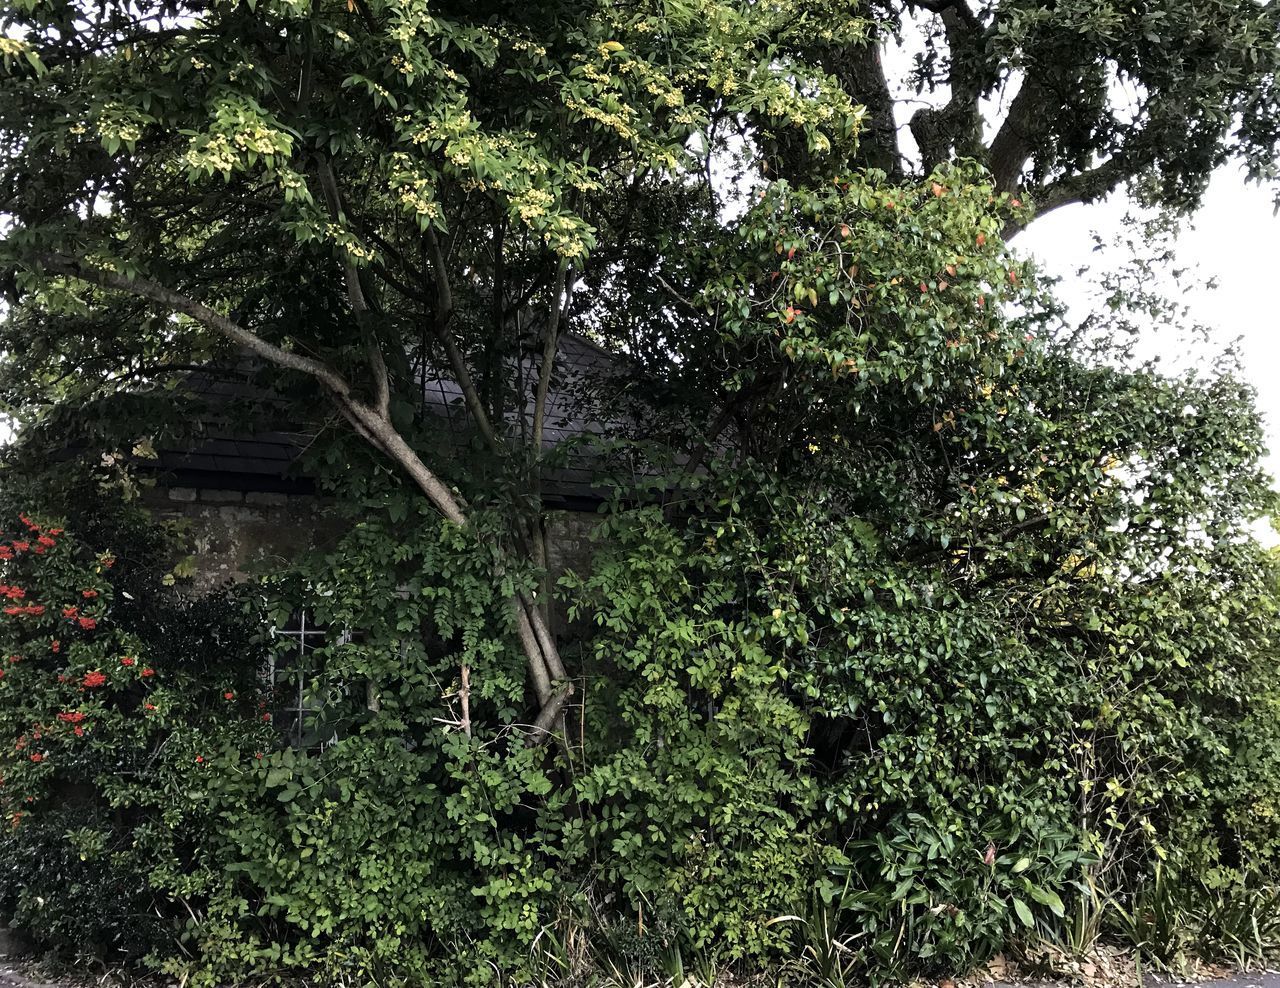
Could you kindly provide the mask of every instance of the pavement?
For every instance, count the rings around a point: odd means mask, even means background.
[[[1195,984],[1203,985],[1207,988],[1280,988],[1280,973],[1272,972],[1259,972],[1261,973],[1241,974],[1228,978],[1199,983],[1193,982],[1162,982],[1158,983],[1175,988]]]

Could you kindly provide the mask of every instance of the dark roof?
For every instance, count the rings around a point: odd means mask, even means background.
[[[317,436],[317,429],[287,425],[287,402],[252,381],[255,366],[247,362],[234,366],[217,366],[190,373],[182,389],[199,399],[204,412],[192,439],[158,445],[158,469],[173,486],[302,493],[313,491],[315,486],[297,462]],[[603,494],[600,484],[606,464],[602,438],[630,421],[628,414],[610,406],[620,368],[614,356],[579,336],[567,335],[561,338],[547,403],[543,437],[543,451],[559,450],[544,478],[544,497],[565,507],[595,508]],[[447,440],[460,451],[470,448],[474,429],[459,386],[450,375],[433,371],[423,378],[424,405],[448,423]],[[504,427],[514,439],[531,432],[532,397],[524,409],[509,415]],[[531,394],[541,357],[529,354],[521,361],[520,376]]]

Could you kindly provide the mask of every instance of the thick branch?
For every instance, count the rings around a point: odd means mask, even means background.
[[[980,157],[982,153],[981,136],[982,125],[979,102],[983,87],[983,57],[984,33],[981,23],[963,0],[939,0],[933,3],[921,2],[917,5],[940,15],[949,52],[949,70],[947,82],[951,95],[945,107],[920,109],[913,115],[909,125],[921,153],[923,169],[927,172],[957,156]]]
[[[529,609],[522,597],[515,597],[511,602],[515,612],[516,628],[524,653],[529,657],[537,657],[538,661],[529,661],[529,669],[535,692],[540,705],[545,706],[552,694],[551,679],[545,662],[542,658],[542,652],[529,619]]]
[[[535,457],[541,459],[545,416],[545,407],[554,365],[563,306],[562,302],[568,274],[568,264],[561,260],[553,287],[551,303],[548,307],[548,324],[545,332],[533,413],[533,448]]]
[[[255,355],[275,365],[305,373],[315,378],[333,394],[345,397],[350,395],[350,386],[337,372],[322,362],[288,351],[265,340],[223,315],[195,300],[143,278],[129,278],[116,272],[98,268],[81,260],[53,254],[40,254],[37,259],[44,269],[150,300],[172,311],[184,314],[236,343]]]
[[[871,37],[862,43],[845,46],[819,54],[819,62],[824,70],[834,75],[848,95],[866,108],[865,126],[859,137],[858,157],[869,166],[879,168],[891,176],[899,174],[901,169],[901,157],[894,114],[894,102],[884,70],[878,38]]]
[[[988,154],[988,164],[998,191],[1009,192],[1017,188],[1023,169],[1030,157],[1034,146],[1034,120],[1043,109],[1044,95],[1040,87],[1031,76],[1027,76],[1012,103],[1005,120],[992,142]]]
[[[343,268],[349,303],[362,336],[367,358],[373,378],[375,407],[383,418],[390,418],[390,387],[389,374],[381,348],[372,312],[360,281],[358,268],[349,253],[344,253]],[[326,157],[317,156],[317,169],[326,203],[334,220],[341,221],[345,215],[335,174]]]
[[[428,229],[426,236],[426,243],[431,255],[431,261],[436,290],[435,317],[433,327],[434,333],[441,344],[476,426],[488,446],[495,454],[501,453],[503,444],[491,421],[468,369],[465,359],[448,328],[448,324],[453,314],[453,297],[445,263],[444,251],[434,230]]]
[[[965,0],[909,0],[912,6],[937,14],[952,12],[972,29],[981,30],[981,24],[976,16]]]
[[[116,272],[98,268],[81,260],[53,254],[41,254],[37,260],[47,270],[150,300],[172,311],[184,314],[270,363],[307,374],[323,385],[348,420],[358,424],[361,435],[398,463],[440,512],[456,524],[465,525],[466,517],[458,500],[445,484],[434,474],[379,412],[354,398],[349,384],[339,373],[320,361],[291,352],[267,341],[225,316],[195,300],[144,278],[129,278]]]
[[[531,747],[535,747],[543,745],[552,738],[551,727],[562,718],[565,705],[575,691],[574,684],[565,682],[556,692],[542,710],[532,726],[533,730],[526,743]]]
[[[1106,196],[1134,174],[1135,169],[1119,154],[1090,170],[1065,177],[1040,188],[1027,190],[1027,194],[1036,208],[1035,220],[1061,207],[1076,203],[1087,203]],[[1009,240],[1023,229],[1022,225],[1010,223],[1004,231],[1004,239]]]

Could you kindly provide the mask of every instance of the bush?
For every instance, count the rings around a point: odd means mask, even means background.
[[[0,912],[47,947],[69,954],[136,958],[152,950],[172,951],[184,910],[196,907],[221,881],[205,837],[217,828],[203,786],[218,752],[259,750],[272,742],[273,730],[264,722],[251,630],[235,611],[218,602],[187,602],[158,590],[165,563],[155,531],[136,518],[116,528],[113,547],[92,548],[52,521],[9,514],[13,524],[0,542],[6,603],[0,625],[0,738],[0,814]]]
[[[1274,502],[1256,468],[1256,423],[1247,403],[1209,383],[1090,368],[1049,351],[1020,371],[1020,398],[978,394],[1000,422],[933,430],[911,386],[882,385],[873,417],[818,419],[819,442],[774,450],[782,468],[745,455],[715,464],[694,498],[673,507],[618,504],[601,525],[594,566],[561,587],[577,625],[581,688],[559,747],[530,745],[532,707],[508,601],[536,578],[503,560],[510,531],[472,502],[474,525],[459,530],[385,489],[350,497],[350,525],[336,546],[239,594],[186,602],[164,585],[173,547],[153,525],[120,509],[71,507],[86,536],[30,512],[3,541],[0,706],[0,811],[0,911],[58,951],[131,957],[197,985],[292,975],[329,983],[491,983],[584,975],[584,963],[650,973],[692,965],[798,969],[830,983],[961,970],[1043,938],[1085,943],[1074,917],[1172,968],[1193,954],[1255,959],[1269,953],[1280,826],[1280,680],[1274,660],[1278,562],[1251,538],[1247,525]],[[304,742],[293,748],[269,721],[271,690],[258,679],[279,622],[299,607],[334,632],[288,670],[308,682]],[[849,450],[876,450],[875,429],[908,430],[913,456],[855,461]]]

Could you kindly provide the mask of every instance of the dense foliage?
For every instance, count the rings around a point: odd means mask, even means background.
[[[16,494],[30,495],[29,483],[9,483],[4,498],[3,666],[0,678],[0,730],[6,740],[0,758],[0,861],[0,910],[16,925],[39,936],[40,943],[67,953],[137,958],[156,944],[174,945],[185,912],[178,904],[203,896],[219,869],[206,838],[218,827],[208,797],[213,764],[223,757],[240,769],[275,742],[253,642],[261,632],[226,601],[185,602],[168,595],[163,582],[176,545],[144,518],[106,502],[86,524],[97,544],[88,544],[35,509],[23,515]]]
[[[1176,378],[1134,361],[1122,336],[1138,316],[1168,319],[1142,264],[1075,327],[1007,239],[1043,211],[1120,189],[1172,213],[1195,207],[1211,169],[1236,155],[1255,179],[1275,178],[1279,6],[1230,2],[717,0],[428,4],[413,0],[169,0],[144,4],[16,0],[0,14],[1,397],[20,428],[3,477],[0,721],[0,914],[62,952],[134,957],[197,985],[299,975],[328,983],[489,983],[680,974],[692,962],[830,981],[956,970],[1040,940],[1087,947],[1101,930],[1171,962],[1186,953],[1258,955],[1280,851],[1280,681],[1275,670],[1276,567],[1251,527],[1274,512],[1251,395],[1228,366]],[[257,583],[197,601],[180,578],[202,564],[130,508],[50,467],[79,451],[107,470],[202,421],[186,376],[211,364],[236,366],[290,425],[315,427],[304,463],[342,521],[340,540]],[[591,563],[551,588],[546,477],[568,451],[547,440],[553,414],[598,421],[597,464],[622,463]],[[566,333],[584,335],[619,373],[568,383],[557,360]],[[301,608],[330,629],[323,646],[300,653],[270,629]],[[444,435],[423,384],[440,378],[459,401],[471,442]],[[921,40],[907,78],[888,80],[881,54],[915,31]],[[302,697],[300,736],[276,732],[276,686]],[[893,99],[906,87],[921,99],[900,142]]]

